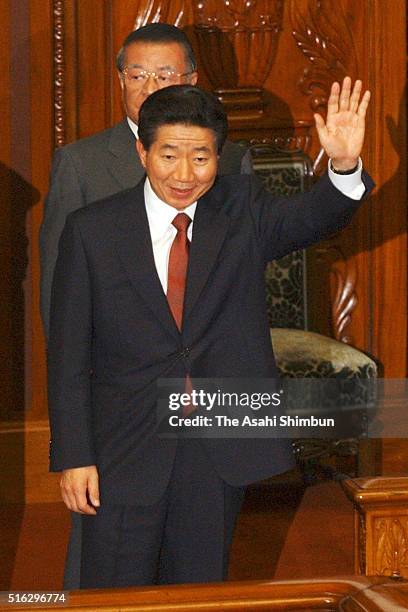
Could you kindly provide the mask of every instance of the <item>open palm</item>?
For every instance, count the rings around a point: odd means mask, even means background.
[[[357,164],[364,141],[365,125],[365,118],[371,92],[366,91],[360,101],[362,86],[362,82],[357,79],[351,91],[351,78],[347,76],[343,81],[342,87],[335,81],[332,86],[328,104],[326,122],[319,113],[314,116],[320,141],[326,153],[331,159],[334,167],[339,170],[349,170]]]

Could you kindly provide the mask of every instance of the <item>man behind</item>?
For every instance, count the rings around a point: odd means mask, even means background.
[[[132,32],[126,38],[117,56],[116,63],[126,118],[113,127],[97,134],[68,145],[56,151],[52,167],[50,188],[45,205],[44,218],[40,232],[41,280],[41,313],[45,332],[48,337],[50,293],[53,273],[58,249],[58,243],[67,215],[74,210],[128,188],[134,187],[145,174],[135,148],[139,110],[145,99],[153,92],[170,85],[188,83],[194,86],[198,81],[197,65],[192,48],[184,32],[176,27],[165,23],[153,23]],[[250,153],[243,147],[227,141],[220,159],[219,174],[251,173]]]
[[[289,469],[294,463],[286,441],[261,439],[227,440],[161,439],[157,434],[156,407],[158,378],[276,378],[277,372],[270,340],[264,293],[264,266],[267,261],[308,245],[336,231],[349,222],[371,180],[365,175],[362,183],[360,158],[369,92],[360,101],[361,81],[357,81],[351,93],[351,79],[345,78],[342,89],[333,83],[326,122],[317,114],[316,122],[321,142],[334,167],[308,193],[289,199],[274,199],[253,176],[217,177],[217,160],[227,133],[226,115],[215,98],[189,85],[160,90],[145,101],[140,113],[138,151],[148,176],[135,188],[70,214],[62,235],[53,286],[49,351],[49,398],[52,435],[51,470],[63,472],[61,483],[63,498],[68,508],[83,515],[81,588],[151,584],[215,581],[225,579],[231,540],[245,484]]]

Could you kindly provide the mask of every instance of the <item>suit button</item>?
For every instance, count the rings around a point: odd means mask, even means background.
[[[190,355],[190,351],[189,347],[184,347],[181,353],[181,356],[184,357],[188,357],[189,353]]]

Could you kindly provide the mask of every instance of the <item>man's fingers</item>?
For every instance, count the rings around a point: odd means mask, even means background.
[[[90,480],[93,484],[93,491],[97,490],[98,475],[96,466],[87,466],[82,468],[75,468],[64,470],[61,478],[60,485],[63,499],[68,508],[72,511],[87,514],[96,514],[96,510],[88,503],[87,495]],[[96,499],[99,498],[97,494]]]
[[[90,506],[87,501],[86,496],[86,488],[84,495],[83,489],[73,483],[61,481],[61,491],[62,499],[67,508],[73,512],[79,512],[82,514],[96,514],[95,509]]]
[[[317,128],[320,129],[325,127],[325,122],[323,118],[320,114],[316,113],[315,112],[314,117],[316,125]]]
[[[343,81],[343,82],[340,94],[339,103],[339,110],[343,111],[345,110],[349,110],[350,99],[351,85],[351,77],[346,76]]]
[[[327,113],[328,115],[333,114],[338,112],[339,108],[339,100],[340,86],[338,82],[334,82],[332,85],[328,102],[328,107],[327,105],[328,110]]]
[[[73,495],[71,496],[70,492],[66,491],[65,490],[61,488],[61,493],[63,501],[68,509],[72,511],[77,511],[76,509],[76,505],[75,498]]]
[[[316,113],[314,115],[315,123],[319,138],[321,145],[322,143],[322,146],[324,141],[327,136],[327,129],[326,124],[323,118],[320,114]]]
[[[99,491],[99,481],[97,472],[95,470],[95,473],[90,475],[88,482],[88,490],[89,498],[93,506],[98,507],[100,506]]]
[[[353,89],[350,99],[350,111],[355,112],[357,112],[360,97],[362,88],[362,81],[360,80],[356,80]]]
[[[87,494],[87,490],[86,481],[82,483],[76,483],[73,488],[73,492],[75,499],[77,509],[76,511],[82,512],[86,514],[96,514],[95,509],[88,503]]]
[[[76,501],[77,511],[86,514],[91,515],[95,515],[96,511],[94,507],[89,504],[86,497],[81,494],[76,496]]]
[[[358,108],[358,115],[363,118],[365,117],[371,96],[371,93],[368,89],[364,94],[360,104]]]

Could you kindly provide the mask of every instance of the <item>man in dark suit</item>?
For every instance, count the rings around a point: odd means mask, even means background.
[[[217,177],[217,161],[227,133],[227,120],[221,105],[211,96],[189,85],[166,88],[151,95],[140,108],[138,151],[148,177],[135,187],[70,214],[61,239],[53,286],[49,351],[49,400],[52,435],[51,470],[62,471],[62,496],[68,508],[83,515],[81,588],[167,583],[216,581],[225,578],[232,535],[245,484],[287,470],[294,464],[287,441],[274,439],[206,440],[160,438],[156,410],[158,379],[166,378],[192,379],[199,378],[274,378],[277,374],[269,333],[264,296],[264,268],[267,261],[310,244],[346,225],[372,182],[366,174],[361,179],[361,151],[369,92],[361,98],[361,81],[352,88],[348,76],[341,87],[333,83],[326,122],[317,114],[315,118],[320,140],[331,160],[330,176],[322,177],[310,192],[290,199],[274,199],[253,176]]]
[[[48,336],[51,285],[58,249],[58,242],[68,214],[77,209],[136,185],[145,174],[135,147],[139,109],[144,100],[157,89],[173,84],[189,83],[195,85],[198,78],[196,60],[191,46],[185,34],[175,26],[155,22],[130,33],[124,42],[117,56],[116,63],[126,118],[111,128],[63,147],[55,152],[51,174],[50,188],[45,204],[44,217],[40,232],[41,286],[41,314],[46,336]],[[219,162],[219,174],[251,173],[250,153],[246,148],[226,140]],[[74,515],[71,533],[64,582],[67,589],[79,587],[79,576],[81,537],[80,524]]]
[[[191,46],[184,32],[171,24],[155,23],[130,32],[118,54],[116,63],[126,118],[111,128],[68,145],[56,151],[53,162],[50,187],[45,204],[44,217],[40,232],[41,282],[41,314],[46,335],[48,335],[50,295],[52,279],[58,248],[58,242],[68,214],[77,209],[136,185],[142,179],[144,172],[135,148],[139,109],[144,100],[153,92],[168,85],[188,83],[196,85],[198,77],[196,60]],[[227,140],[220,158],[219,174],[251,173],[250,152],[244,147]]]

